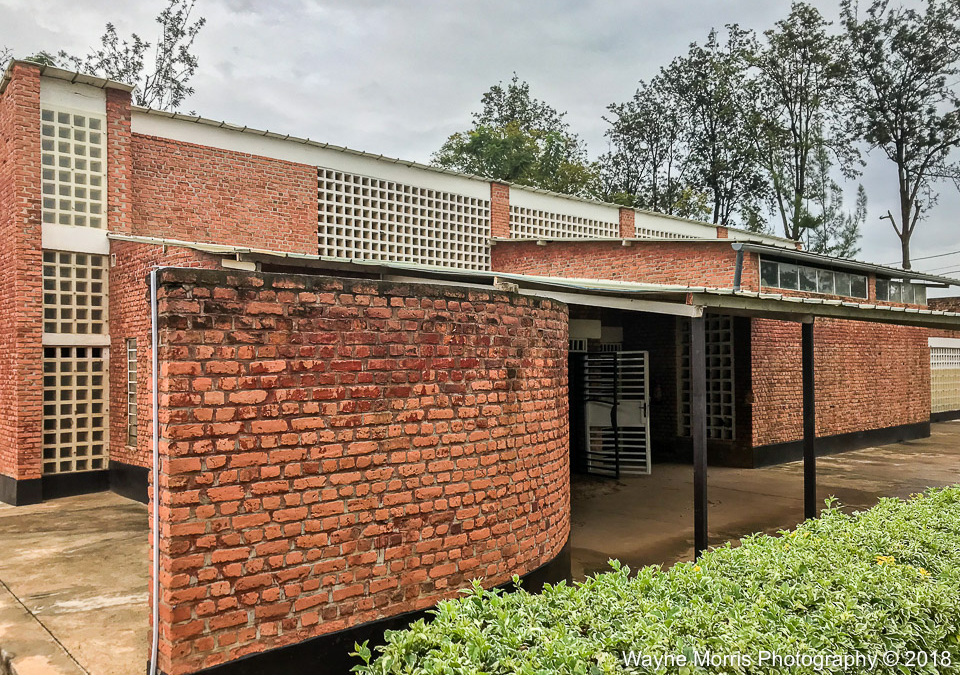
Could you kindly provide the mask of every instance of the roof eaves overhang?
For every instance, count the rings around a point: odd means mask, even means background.
[[[381,279],[409,283],[441,283],[486,289],[511,290],[506,284],[516,285],[515,291],[524,295],[552,298],[564,303],[693,317],[710,311],[757,318],[807,322],[819,317],[955,330],[960,330],[960,313],[909,307],[888,306],[820,298],[799,297],[730,289],[642,283],[609,280],[538,276],[481,270],[469,270],[402,263],[344,259],[308,254],[287,253],[262,249],[121,234],[108,234],[109,239],[164,246],[183,247],[242,260],[301,268],[378,275]]]
[[[82,84],[102,89],[115,89],[128,92],[132,91],[135,87],[131,85],[117,81],[68,70],[20,59],[14,59],[9,62],[0,82],[0,94],[4,91],[12,78],[12,71],[15,65],[26,65],[40,69],[40,76],[66,81],[72,84]]]
[[[703,307],[707,311],[721,311],[728,314],[791,321],[809,322],[818,317],[939,329],[960,330],[960,314],[949,312],[911,307],[886,306],[825,299],[792,297],[771,294],[720,292],[707,290],[702,292],[693,291],[686,298],[687,302]]]
[[[952,278],[859,261],[804,251],[787,249],[761,244],[742,242],[735,242],[731,244],[734,248],[757,253],[761,255],[767,254],[772,257],[808,262],[815,265],[847,270],[854,270],[873,273],[894,278],[912,279],[946,287],[953,285],[960,285],[960,280]]]

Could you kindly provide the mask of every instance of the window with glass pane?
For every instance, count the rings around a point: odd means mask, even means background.
[[[779,264],[773,261],[761,260],[761,285],[771,287],[779,287]]]
[[[844,273],[838,272],[834,274],[835,286],[835,294],[843,296],[851,296],[851,275]]]
[[[761,285],[791,290],[798,290],[806,292],[845,296],[859,298],[867,298],[867,280],[866,276],[783,262],[767,260],[761,260],[760,267]]]
[[[850,275],[850,297],[867,298],[867,280],[865,276],[855,275]]]
[[[909,283],[903,283],[901,293],[901,299],[903,303],[908,304],[913,304],[915,300],[914,299],[914,290],[915,286]]]
[[[799,290],[810,292],[817,292],[818,287],[817,282],[817,272],[815,269],[807,267],[800,267],[799,272],[799,278],[800,286]]]
[[[890,281],[886,279],[882,279],[878,278],[876,281],[876,294],[877,300],[884,301],[888,301],[890,292]]]
[[[824,270],[817,270],[818,286],[818,292],[824,294],[835,294],[834,274],[832,271]]]
[[[786,263],[780,263],[780,288],[791,290],[799,290],[799,279],[798,281],[799,271],[798,266]]]

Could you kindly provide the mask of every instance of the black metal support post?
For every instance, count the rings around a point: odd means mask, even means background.
[[[816,434],[815,391],[814,330],[814,325],[812,321],[802,324],[802,377],[803,399],[803,447],[804,469],[804,515],[805,519],[813,518],[817,516],[818,507],[816,477],[816,452],[815,448]]]
[[[694,484],[694,533],[695,553],[697,557],[706,550],[708,543],[707,426],[705,317],[691,317],[691,341],[690,362],[691,384],[691,431],[693,446]]]
[[[613,428],[616,478],[619,479],[621,471],[621,444],[618,415],[619,411],[620,379],[620,373],[619,354],[615,351],[612,356],[613,370],[613,402],[611,412],[611,423]]]

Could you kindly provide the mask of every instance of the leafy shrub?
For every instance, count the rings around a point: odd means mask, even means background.
[[[752,535],[735,548],[728,545],[706,553],[695,563],[680,563],[665,571],[649,566],[631,575],[629,569],[613,561],[613,572],[599,574],[579,584],[547,586],[541,593],[485,591],[478,584],[464,597],[439,604],[431,622],[418,621],[405,630],[387,633],[387,643],[372,655],[366,644],[355,647],[364,663],[353,670],[368,675],[601,674],[655,672],[703,673],[730,672],[755,673],[809,672],[960,673],[960,486],[919,494],[907,501],[886,498],[869,511],[848,515],[834,507],[778,537]],[[695,653],[758,655],[764,650],[782,655],[871,655],[879,660],[872,668],[817,662],[792,668],[731,660],[724,667],[683,664],[625,666],[624,651],[653,657],[683,654],[692,662]],[[887,651],[896,654],[901,663],[891,666],[881,658]]]

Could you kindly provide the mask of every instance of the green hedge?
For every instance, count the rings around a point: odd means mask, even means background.
[[[620,564],[579,584],[547,586],[541,594],[489,592],[477,586],[463,598],[440,603],[431,622],[418,621],[406,630],[387,633],[387,644],[372,654],[365,644],[356,648],[364,664],[353,669],[364,674],[440,675],[662,673],[749,673],[816,672],[939,673],[960,671],[960,486],[915,495],[909,500],[885,499],[868,511],[847,516],[836,507],[780,536],[753,535],[734,548],[728,546],[708,552],[696,563],[680,563],[665,571],[650,566],[633,575]],[[858,656],[877,659],[876,664],[841,662]],[[632,652],[640,665],[625,666],[625,653]],[[712,654],[711,666],[704,665],[705,654]]]

